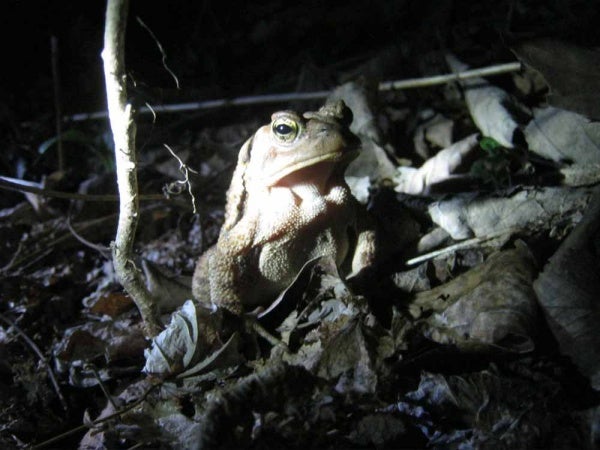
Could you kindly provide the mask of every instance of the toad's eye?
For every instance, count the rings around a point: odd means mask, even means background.
[[[280,117],[273,121],[272,125],[272,129],[273,133],[277,140],[283,143],[289,143],[293,141],[298,136],[299,130],[299,125],[296,121],[289,118]]]

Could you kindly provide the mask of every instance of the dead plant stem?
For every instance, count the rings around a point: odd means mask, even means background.
[[[129,0],[107,0],[104,42],[104,48],[102,52],[104,67],[109,116],[115,147],[116,170],[120,201],[119,218],[115,240],[112,244],[113,262],[118,279],[137,305],[143,321],[146,337],[152,337],[159,333],[161,329],[157,306],[143,282],[141,273],[135,269],[133,249],[133,243],[139,215],[139,205],[136,156],[135,149],[136,126],[133,116],[132,105],[128,102],[124,50],[126,25]]]

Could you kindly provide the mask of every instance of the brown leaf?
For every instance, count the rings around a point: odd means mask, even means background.
[[[100,296],[91,306],[90,310],[92,313],[100,315],[106,315],[112,318],[116,317],[122,313],[132,308],[134,304],[130,297],[126,294],[122,292],[111,292]]]
[[[600,191],[597,190],[591,205],[583,219],[554,254],[534,284],[534,288],[552,330],[563,352],[571,357],[584,375],[589,376],[595,389],[600,388],[600,336],[598,329],[600,322],[600,258],[598,254],[598,243],[600,239]]]
[[[532,337],[536,328],[537,315],[535,294],[532,287],[532,281],[536,271],[533,257],[522,242],[515,249],[495,253],[484,263],[459,276],[450,282],[429,291],[418,293],[408,309],[413,316],[420,319],[425,334],[436,342],[453,344],[464,350],[481,350],[492,346],[515,352],[525,352],[533,349]]]

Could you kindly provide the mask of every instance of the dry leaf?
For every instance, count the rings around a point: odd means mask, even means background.
[[[600,123],[594,122],[579,114],[556,108],[549,107],[541,109],[534,109],[533,118],[524,130],[529,149],[533,152],[553,161],[561,162],[565,161],[580,165],[600,163]]]
[[[439,343],[456,345],[460,348],[477,350],[494,347],[516,352],[529,351],[533,349],[532,337],[535,332],[537,317],[536,301],[532,286],[532,282],[536,271],[534,258],[522,242],[515,249],[499,252],[490,256],[487,261],[441,286],[417,294],[409,306],[410,313],[416,318],[420,318],[426,336]]]
[[[395,191],[413,195],[425,195],[429,192],[429,188],[433,185],[449,179],[456,168],[464,162],[464,158],[477,147],[477,134],[472,134],[466,138],[440,151],[433,157],[427,160],[419,169],[400,167],[397,170],[397,175],[393,178],[396,184]]]
[[[228,344],[222,346],[219,333],[222,327],[220,314],[188,299],[181,308],[173,314],[171,321],[165,330],[153,339],[151,349],[145,351],[146,361],[143,372],[157,376],[166,377],[188,372],[198,364],[210,371],[211,363],[202,365],[204,360],[212,360],[211,355],[220,354],[223,348],[228,348]],[[200,370],[192,370],[194,376]]]
[[[433,221],[445,230],[456,240],[466,239],[473,236],[482,237],[497,235],[504,232],[543,230],[551,230],[559,226],[563,228],[579,220],[591,197],[591,190],[587,189],[557,188],[524,189],[509,197],[479,197],[475,194],[456,195],[452,199],[435,202],[429,206],[429,213]]]
[[[465,100],[472,118],[475,124],[483,135],[492,138],[503,146],[509,148],[513,148],[513,136],[519,125],[514,115],[517,111],[520,115],[526,114],[525,108],[506,92],[498,87],[491,85],[485,79],[477,77],[460,81],[464,88]],[[453,72],[460,72],[465,70],[469,67],[452,55],[447,55],[446,60]]]
[[[429,143],[440,148],[446,148],[452,145],[452,135],[454,122],[440,114],[436,114],[430,109],[421,112],[419,115],[421,117],[425,116],[425,121],[416,128],[413,139],[416,153],[422,158],[426,160],[431,156]]]
[[[70,328],[66,330],[62,339],[54,348],[55,361],[59,371],[69,372],[69,381],[71,385],[82,387],[96,386],[98,382],[97,375],[86,365],[90,363],[95,364],[97,373],[103,381],[112,378],[111,368],[137,364],[142,359],[146,341],[140,324],[132,324],[130,319],[123,319],[114,321],[90,322],[83,325]]]
[[[320,377],[328,380],[337,381],[336,389],[341,392],[375,392],[377,386],[378,368],[382,360],[390,354],[383,355],[389,348],[381,343],[388,336],[376,323],[373,317],[368,314],[366,301],[362,298],[353,295],[339,276],[335,263],[331,257],[322,257],[306,265],[303,270],[309,272],[310,280],[300,273],[295,282],[302,284],[304,296],[291,313],[278,329],[281,333],[283,341],[287,343],[291,352],[282,356],[285,361],[294,365],[300,365]],[[288,292],[298,291],[293,285],[288,288]]]
[[[600,258],[598,252],[598,244],[600,240],[600,191],[597,191],[592,203],[583,219],[558,249],[535,282],[534,287],[549,324],[560,346],[562,352],[570,356],[582,372],[591,379],[592,386],[596,389],[600,389],[600,334],[598,330],[600,323]]]

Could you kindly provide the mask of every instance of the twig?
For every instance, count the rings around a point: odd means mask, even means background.
[[[409,266],[415,265],[428,260],[463,249],[475,246],[491,240],[511,234],[515,232],[514,228],[513,229],[504,230],[485,236],[477,237],[465,240],[457,243],[416,257],[406,261],[406,265]]]
[[[379,83],[379,90],[387,90],[417,88],[445,84],[452,81],[464,80],[471,78],[497,75],[521,70],[521,62],[513,62],[511,63],[501,64],[477,69],[467,70],[462,72],[435,76],[395,81],[390,81]]]
[[[133,118],[132,105],[128,103],[124,54],[125,35],[129,0],[107,0],[103,57],[109,116],[115,147],[116,169],[120,200],[119,220],[115,240],[112,244],[113,260],[116,275],[120,282],[136,304],[143,320],[146,337],[152,337],[160,333],[161,327],[157,306],[142,279],[140,272],[133,267],[133,244],[139,213],[139,203],[135,146],[136,126]]]
[[[273,335],[265,328],[252,317],[246,317],[246,326],[250,328],[274,347],[280,346],[285,353],[289,353],[289,348],[284,342]]]
[[[196,102],[153,106],[153,110],[157,113],[170,113],[194,110],[200,110],[213,109],[234,106],[241,106],[259,104],[281,103],[295,101],[321,100],[326,98],[333,91],[297,92],[251,96],[243,96],[230,99],[219,99]],[[521,63],[517,62],[489,66],[484,68],[470,70],[458,73],[395,81],[386,81],[379,84],[379,90],[408,89],[432,86],[447,83],[452,81],[484,76],[492,76],[521,70]],[[77,114],[63,118],[69,121],[83,121],[97,119],[105,119],[109,114],[105,111]],[[137,112],[141,114],[147,114],[152,111],[147,107],[141,107]]]
[[[180,164],[179,171],[184,175],[184,179],[175,181],[176,184],[187,186],[188,192],[191,198],[193,210],[193,214],[197,214],[196,200],[192,190],[192,186],[189,180],[189,172],[195,173],[199,173],[188,167],[175,153],[167,144],[163,144],[164,146],[179,163]]]
[[[62,172],[64,169],[64,153],[62,137],[62,123],[61,119],[62,115],[60,83],[60,75],[58,59],[59,59],[58,41],[56,36],[51,36],[51,59],[52,67],[53,87],[54,99],[56,136],[58,160],[58,170]]]
[[[253,96],[243,96],[230,99],[219,99],[177,104],[163,105],[157,105],[152,108],[156,113],[170,113],[194,110],[200,110],[213,109],[234,106],[242,106],[259,104],[282,103],[292,101],[322,100],[329,95],[331,91],[300,92],[274,94],[269,94]],[[71,116],[65,117],[65,120],[72,121],[82,121],[96,119],[104,119],[108,117],[108,111],[97,111],[99,112],[76,114]],[[150,107],[142,107],[136,112],[139,114],[146,114],[151,113]]]
[[[114,401],[113,397],[109,393],[94,364],[88,363],[84,367],[91,371],[94,376],[107,400],[115,411],[119,409],[118,408]]]
[[[103,245],[95,244],[89,241],[79,234],[74,228],[71,221],[70,211],[66,221],[69,230],[75,239],[84,245],[100,253],[104,257],[110,257],[110,247],[105,246]]]
[[[69,409],[67,403],[62,393],[53,371],[50,365],[36,343],[30,338],[27,335],[18,325],[11,320],[0,313],[0,320],[10,327],[14,329],[19,335],[33,351],[37,356],[44,366],[63,408],[66,413]]]
[[[65,232],[57,237],[51,235],[49,240],[44,237],[46,236],[36,237],[36,249],[27,253],[22,250],[26,249],[25,243],[20,243],[14,256],[8,264],[0,269],[0,274],[19,268],[21,270],[33,264],[53,252],[56,247],[63,244],[62,250],[65,251],[65,244],[69,239],[74,237],[69,233]],[[102,224],[107,220],[113,219],[114,215],[107,216],[94,219],[75,225],[78,234],[84,231]]]
[[[92,427],[96,426],[120,416],[136,407],[144,401],[153,390],[162,384],[155,384],[146,390],[139,399],[126,407],[114,413],[102,418],[97,419],[88,424],[81,425],[35,445],[30,447],[32,450],[46,447],[67,437],[80,431],[86,430]]]
[[[17,261],[24,247],[24,242],[20,241],[17,246],[16,250],[7,264],[0,268],[0,274],[3,274],[11,269],[15,265],[15,261]]]
[[[7,264],[0,269],[0,274],[8,273],[6,272],[10,271],[14,271],[16,266],[21,266],[20,269],[22,270],[34,264],[38,261],[42,259],[52,253],[52,248],[46,248],[32,252],[33,253],[23,255],[25,247],[24,243],[20,242],[14,256],[11,259],[8,264]]]
[[[77,200],[93,202],[115,202],[119,201],[118,195],[103,195],[83,194],[52,190],[34,186],[30,184],[24,184],[21,180],[13,179],[8,177],[0,176],[0,188],[17,192],[26,192],[31,193],[45,197],[58,198],[73,200]],[[163,194],[146,194],[137,196],[140,201],[169,201]]]
[[[161,54],[162,58],[162,64],[166,71],[170,74],[174,81],[178,90],[180,88],[179,81],[177,77],[174,73],[168,66],[166,63],[167,56],[160,42],[155,35],[150,29],[142,20],[140,17],[136,17],[138,22],[150,35],[155,42]]]

